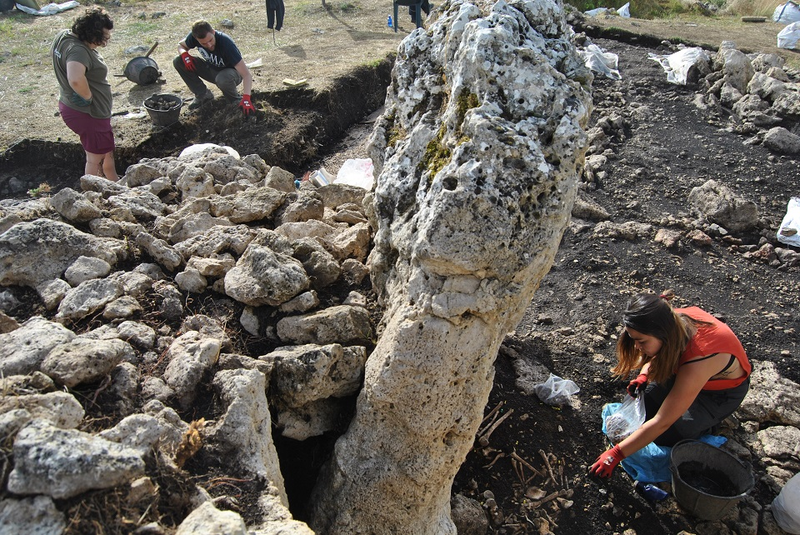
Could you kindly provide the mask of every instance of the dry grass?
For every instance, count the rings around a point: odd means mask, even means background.
[[[784,2],[777,0],[730,0],[725,9],[726,13],[739,16],[758,16],[771,17],[776,7]]]

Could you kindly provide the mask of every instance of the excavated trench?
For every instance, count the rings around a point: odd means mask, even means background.
[[[305,87],[271,92],[254,93],[253,99],[259,109],[255,117],[244,119],[238,110],[223,102],[215,101],[194,114],[182,109],[180,121],[165,127],[153,126],[147,117],[134,121],[115,122],[115,135],[118,143],[115,155],[118,170],[122,175],[127,167],[145,158],[160,158],[178,155],[186,146],[196,143],[215,143],[234,147],[241,155],[258,154],[270,165],[279,166],[297,175],[301,174],[352,126],[383,105],[395,56],[391,55],[375,65],[359,66],[334,80],[319,92]],[[66,186],[77,188],[84,164],[84,153],[79,143],[26,139],[10,147],[0,155],[0,199],[24,196],[28,190],[46,181],[54,192]]]

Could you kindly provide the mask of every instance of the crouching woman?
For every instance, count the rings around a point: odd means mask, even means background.
[[[730,328],[712,315],[696,307],[673,309],[669,302],[674,294],[667,292],[661,295],[639,294],[631,300],[623,316],[623,330],[617,342],[618,364],[612,370],[613,375],[624,378],[639,368],[639,374],[627,386],[630,396],[644,395],[647,420],[637,431],[600,455],[590,469],[590,474],[609,478],[619,462],[652,442],[661,446],[672,446],[682,439],[695,439],[710,432],[740,406],[749,388],[749,378],[752,368],[742,345]]]

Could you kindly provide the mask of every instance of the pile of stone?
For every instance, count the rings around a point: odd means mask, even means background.
[[[366,189],[334,184],[317,188],[253,155],[240,158],[224,147],[211,146],[176,157],[143,161],[130,167],[119,184],[89,174],[81,178],[82,193],[66,188],[49,198],[4,203],[0,243],[0,285],[34,288],[53,320],[37,315],[20,324],[3,312],[0,340],[0,391],[0,431],[9,472],[6,489],[16,497],[0,501],[0,517],[24,527],[30,518],[46,518],[46,525],[63,526],[66,520],[52,500],[72,498],[86,492],[128,484],[146,497],[158,492],[145,474],[145,459],[154,455],[160,465],[180,470],[175,454],[194,428],[180,417],[196,406],[200,384],[210,376],[222,416],[202,428],[203,447],[226,459],[230,473],[263,481],[263,526],[249,526],[259,532],[310,533],[303,523],[292,521],[270,429],[276,425],[284,435],[300,440],[332,430],[342,409],[341,399],[355,394],[360,387],[367,353],[374,336],[366,296],[352,290],[343,301],[321,304],[319,294],[334,284],[356,288],[369,272],[364,264],[372,236],[363,207]],[[71,390],[101,383],[108,411],[123,417],[115,426],[92,433],[81,430],[86,412]],[[241,516],[212,507],[208,494],[197,486],[195,504],[208,503],[185,521],[187,526],[216,521],[244,526]],[[264,355],[237,354],[227,321],[276,347]],[[186,296],[207,292],[226,314],[192,314],[185,306]],[[11,290],[5,290],[0,301],[8,313],[21,305]],[[272,423],[268,406],[276,408],[276,421]]]

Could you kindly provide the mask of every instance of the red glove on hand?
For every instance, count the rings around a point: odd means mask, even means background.
[[[180,54],[180,55],[184,63],[186,70],[194,72],[196,68],[193,57],[189,53],[187,50]]]
[[[637,377],[628,384],[627,389],[628,394],[632,397],[636,398],[640,390],[643,391],[648,382],[647,374],[640,373]]]
[[[252,103],[250,95],[244,94],[239,104],[240,109],[241,108],[244,115],[246,117],[251,113],[255,113],[255,109]]]
[[[605,478],[610,477],[614,469],[625,457],[618,445],[615,445],[614,447],[608,450],[599,456],[593,465],[589,469],[590,474]]]

